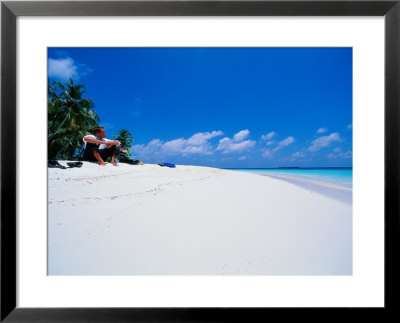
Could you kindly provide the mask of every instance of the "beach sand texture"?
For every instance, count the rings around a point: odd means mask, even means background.
[[[109,164],[104,167],[85,162],[82,167],[65,169],[48,168],[48,275],[352,275],[352,209],[350,205],[284,181],[261,175],[204,167],[178,165],[174,168],[161,167],[157,165],[134,165],[120,164],[118,168]]]

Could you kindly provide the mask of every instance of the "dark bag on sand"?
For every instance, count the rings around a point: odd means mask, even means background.
[[[82,166],[84,164],[81,162],[67,162],[67,165],[71,168],[76,167],[78,168]]]
[[[127,159],[123,159],[118,162],[123,163],[125,163],[133,165],[137,165],[141,162],[138,160]]]
[[[175,164],[169,163],[159,163],[161,164],[157,164],[163,167],[167,167],[174,168],[176,167]]]
[[[58,161],[53,160],[49,160],[48,163],[48,168],[57,168],[66,169],[67,167],[61,165],[61,163],[60,165]]]

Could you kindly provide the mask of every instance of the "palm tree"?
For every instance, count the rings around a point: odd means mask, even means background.
[[[49,78],[48,81],[48,99],[49,101],[53,99],[58,95],[55,88],[53,84],[51,84]]]
[[[130,155],[131,142],[132,144],[134,140],[131,133],[126,129],[122,129],[118,131],[118,137],[117,135],[113,135],[113,137],[114,139],[119,141],[121,145],[121,148],[124,148],[128,149],[128,154]]]
[[[94,108],[94,103],[89,99],[81,97],[87,91],[81,90],[86,88],[84,85],[74,85],[73,81],[71,78],[69,83],[65,84],[58,82],[53,82],[62,90],[60,94],[55,94],[51,100],[53,106],[48,119],[53,122],[56,119],[61,120],[54,132],[49,134],[49,140],[56,135],[64,125],[67,122],[73,131],[79,127],[85,131],[89,128],[97,124],[99,120],[99,118],[95,112],[90,109]]]
[[[75,85],[71,78],[69,82],[65,84],[58,82],[53,82],[60,91],[58,94],[54,86],[49,86],[48,106],[48,133],[49,159],[56,159],[60,157],[65,158],[72,158],[75,152],[82,144],[82,137],[87,134],[88,130],[97,124],[99,120],[97,113],[93,110],[94,104],[90,99],[82,97],[85,92],[85,85]]]

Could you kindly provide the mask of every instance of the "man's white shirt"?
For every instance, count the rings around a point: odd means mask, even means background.
[[[85,144],[85,148],[86,147],[86,143],[85,138],[90,137],[94,139],[100,140],[102,140],[93,135],[88,135],[84,137],[83,140]],[[105,149],[107,148],[106,144],[100,144],[99,147],[99,149]],[[101,139],[106,142],[111,141],[112,141],[112,140],[105,138]]]

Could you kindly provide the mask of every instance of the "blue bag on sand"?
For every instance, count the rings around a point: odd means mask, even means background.
[[[175,168],[176,167],[175,164],[169,163],[159,163],[161,164],[157,164],[163,167],[164,166],[172,168]]]

